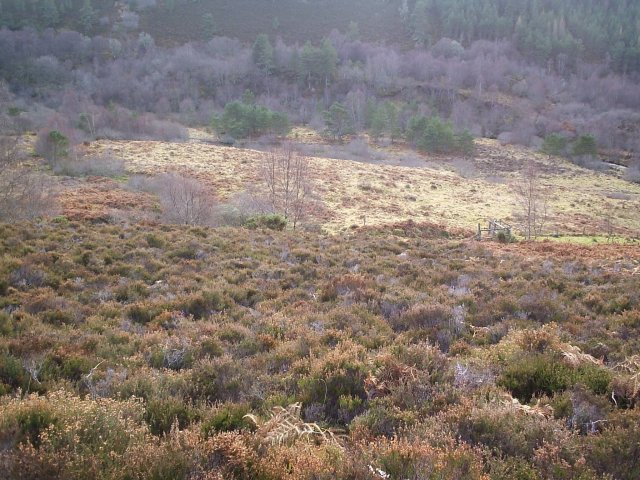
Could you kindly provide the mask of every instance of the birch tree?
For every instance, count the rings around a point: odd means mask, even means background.
[[[260,173],[267,190],[268,203],[273,212],[280,214],[295,228],[306,215],[309,209],[309,201],[311,193],[309,162],[308,158],[296,152],[290,143],[284,143],[281,147],[272,149],[263,159]]]
[[[535,238],[541,234],[549,216],[548,197],[548,191],[542,184],[542,180],[540,167],[534,162],[529,160],[523,170],[519,179],[513,183],[512,188],[515,195],[518,208],[517,216],[520,221],[522,232],[527,240]]]

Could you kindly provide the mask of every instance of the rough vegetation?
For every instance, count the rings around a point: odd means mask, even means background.
[[[638,249],[577,248],[540,244],[539,251],[451,238],[439,227],[407,223],[386,231],[373,228],[335,237],[299,232],[191,227],[95,225],[78,222],[47,221],[36,224],[1,225],[0,233],[0,385],[3,395],[0,407],[1,463],[10,478],[265,478],[511,478],[514,470],[523,478],[638,478],[634,446],[637,442],[638,352]]]
[[[640,478],[640,213],[640,6],[633,0],[277,0],[0,0],[0,477],[11,479],[182,480],[635,480]]]

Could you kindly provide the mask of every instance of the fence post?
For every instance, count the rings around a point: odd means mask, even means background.
[[[482,224],[478,223],[478,231],[477,236],[478,240],[481,240],[482,238],[481,229],[481,225]]]

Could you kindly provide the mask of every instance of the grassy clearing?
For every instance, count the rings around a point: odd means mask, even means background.
[[[543,238],[538,240],[543,241],[549,240],[553,242],[562,243],[567,243],[585,245],[607,244],[624,245],[638,245],[640,242],[638,239],[619,236],[613,236],[597,235],[593,236],[571,235],[565,235],[561,236],[552,236]]]
[[[415,152],[399,146],[384,148],[372,146],[366,147],[378,160],[369,164],[362,159],[355,161],[313,157],[311,163],[317,194],[327,208],[317,220],[328,232],[344,231],[354,226],[390,224],[404,220],[425,221],[471,230],[492,217],[512,221],[518,206],[508,184],[517,178],[517,172],[528,158],[536,161],[544,171],[543,186],[549,191],[551,214],[547,232],[554,233],[597,236],[605,233],[605,221],[610,218],[614,234],[625,237],[635,237],[640,231],[640,186],[613,176],[580,168],[563,159],[547,157],[520,147],[501,145],[495,141],[480,138],[477,142],[477,155],[472,159],[426,156],[417,156]],[[132,173],[154,174],[173,168],[186,171],[214,187],[222,201],[249,188],[259,180],[257,165],[264,153],[257,150],[220,146],[204,143],[132,142],[98,141],[89,147],[92,153],[109,150],[127,160],[127,170]],[[293,133],[304,143],[317,144],[315,134],[302,130]]]

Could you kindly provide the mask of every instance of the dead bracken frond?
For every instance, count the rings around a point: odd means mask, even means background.
[[[272,408],[269,420],[263,422],[254,415],[249,413],[243,417],[254,423],[257,428],[257,436],[263,441],[272,445],[284,445],[291,444],[298,439],[323,443],[328,443],[342,448],[338,434],[330,429],[325,429],[314,423],[310,423],[304,422],[301,418],[301,412],[302,404],[299,401],[285,408],[278,406]]]
[[[539,401],[536,405],[532,406],[521,404],[518,399],[507,396],[506,397],[503,402],[504,405],[509,406],[522,413],[535,416],[546,418],[552,418],[554,413],[553,408],[549,405],[541,405]]]
[[[591,355],[582,352],[579,347],[568,344],[564,344],[560,346],[560,351],[562,352],[564,360],[571,367],[575,368],[581,365],[590,363],[596,365],[601,365],[603,364],[602,360],[597,359]]]
[[[398,386],[411,380],[415,381],[417,377],[417,370],[415,367],[403,364],[392,359],[393,358],[387,356],[384,368],[378,368],[365,379],[365,390],[369,399],[387,396]]]
[[[613,369],[630,376],[629,377],[631,389],[630,394],[630,398],[640,398],[640,355],[634,355],[634,356],[626,358],[624,362],[617,364]]]

